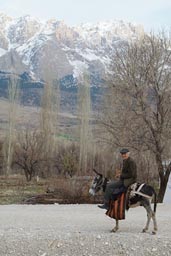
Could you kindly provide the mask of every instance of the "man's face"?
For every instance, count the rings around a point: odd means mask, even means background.
[[[126,153],[122,154],[121,153],[121,157],[124,159],[127,159],[129,156],[129,152]]]

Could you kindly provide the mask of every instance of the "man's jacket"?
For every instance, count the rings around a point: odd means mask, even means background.
[[[137,169],[136,164],[132,158],[128,157],[127,159],[123,160],[123,164],[122,171],[120,178],[123,182],[125,187],[127,187],[132,184],[136,182],[137,176]]]

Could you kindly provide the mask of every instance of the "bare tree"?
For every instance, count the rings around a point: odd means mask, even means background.
[[[79,149],[77,144],[72,142],[63,143],[60,145],[58,145],[58,150],[57,154],[54,158],[54,167],[56,168],[57,172],[57,174],[64,175],[65,177],[69,176],[72,177],[76,174],[78,170],[79,158]]]
[[[58,136],[59,121],[60,101],[60,90],[58,78],[58,73],[57,73],[55,60],[52,57],[53,51],[51,51],[51,45],[47,44],[45,47],[45,53],[46,51],[45,57],[43,54],[42,59],[41,74],[44,80],[45,81],[41,107],[41,115],[40,128],[44,143],[43,145],[44,157],[45,158],[47,163],[47,173],[51,175],[52,169],[52,160],[54,153],[54,152],[57,148],[58,142],[57,140]]]
[[[171,131],[171,45],[170,38],[163,33],[156,35],[146,35],[140,40],[123,44],[120,48],[118,47],[114,54],[114,65],[111,85],[107,98],[108,102],[108,106],[103,117],[103,123],[106,131],[109,136],[110,140],[116,147],[125,146],[130,146],[139,153],[147,151],[154,155],[160,180],[160,184],[158,197],[158,201],[162,202],[163,200],[167,184],[171,169],[171,162],[166,170],[163,169],[163,161],[170,158],[171,151],[170,147]]]
[[[16,142],[14,149],[14,160],[13,158],[14,164],[15,164],[21,168],[24,172],[27,181],[31,181],[32,177],[33,177],[40,174],[39,172],[41,164],[44,159],[43,158],[43,147],[42,149],[43,143],[42,136],[40,132],[34,131],[24,130],[26,131],[21,131],[19,132],[17,137]]]
[[[85,174],[87,170],[88,152],[88,148],[90,140],[90,112],[91,108],[90,91],[90,80],[89,76],[85,73],[84,73],[82,78],[82,82],[79,85],[78,96],[79,104],[78,102],[79,109],[80,129],[80,148],[79,165],[79,169],[80,173]]]
[[[3,151],[3,143],[5,142],[1,141],[0,142],[0,176],[3,172],[3,160],[4,156]]]
[[[4,144],[4,166],[5,174],[8,176],[10,172],[12,158],[14,141],[15,139],[15,127],[16,121],[17,107],[19,96],[19,86],[18,79],[16,75],[12,73],[10,79],[9,78],[8,91],[9,106],[8,115],[8,125],[6,131],[6,136]]]

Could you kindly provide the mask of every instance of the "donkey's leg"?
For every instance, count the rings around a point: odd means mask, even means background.
[[[141,231],[143,232],[146,232],[148,230],[150,222],[152,215],[152,211],[150,203],[151,202],[147,199],[143,199],[141,202],[142,206],[143,205],[147,212],[147,220],[145,228]]]
[[[146,209],[147,213],[147,222],[145,228],[144,227],[143,232],[146,232],[148,230],[151,218],[152,218],[153,222],[153,229],[152,234],[156,234],[157,230],[157,224],[155,214],[156,213],[152,211],[154,210],[152,210],[150,200],[146,199],[143,199],[142,202],[141,202],[145,209]]]
[[[146,225],[143,229],[142,232],[146,232],[148,230],[151,218],[151,215],[148,211],[147,216],[147,220]]]
[[[156,234],[157,232],[157,223],[156,219],[155,212],[152,212],[152,217],[154,228],[152,232],[152,234]]]
[[[116,232],[119,228],[119,220],[116,220],[116,226],[110,231],[112,232]]]

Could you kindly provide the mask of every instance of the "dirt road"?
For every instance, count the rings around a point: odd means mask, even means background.
[[[126,220],[120,221],[120,230],[116,233],[110,232],[114,225],[114,221],[105,215],[105,211],[98,208],[97,205],[0,205],[0,256],[6,256],[10,255],[17,256],[53,256],[57,255],[64,256],[113,256],[126,255],[133,256],[166,255],[171,256],[171,204],[159,204],[157,210],[158,231],[157,235],[151,235],[152,227],[151,223],[149,232],[145,233],[141,233],[146,221],[146,212],[141,206],[134,209],[130,209],[126,215]]]

